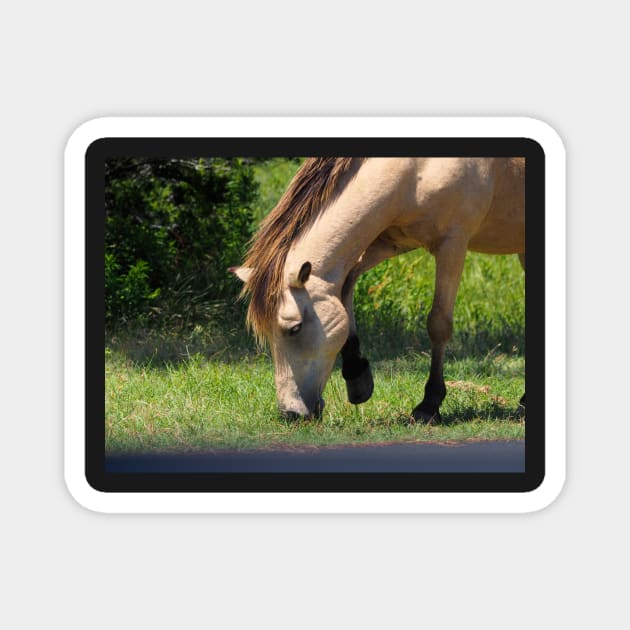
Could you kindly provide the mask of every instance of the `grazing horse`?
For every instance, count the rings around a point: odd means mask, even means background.
[[[259,340],[268,340],[274,363],[277,398],[280,412],[291,418],[321,416],[324,405],[322,392],[332,370],[337,353],[342,352],[342,370],[350,402],[358,404],[369,399],[373,391],[373,381],[368,361],[361,356],[353,310],[353,291],[358,277],[385,259],[418,248],[426,248],[436,259],[435,293],[427,324],[432,350],[430,371],[423,399],[411,412],[413,419],[429,422],[440,420],[439,408],[446,394],[443,372],[444,349],[452,334],[454,305],[467,250],[495,254],[518,254],[524,268],[525,256],[524,158],[423,158],[307,158],[277,205],[264,220],[254,238],[242,267],[231,269],[244,283],[243,294],[249,294],[248,323]]]

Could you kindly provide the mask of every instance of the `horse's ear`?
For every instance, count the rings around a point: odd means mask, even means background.
[[[293,272],[289,273],[288,282],[290,287],[297,288],[303,288],[310,275],[312,267],[310,262],[305,262],[297,273]]]
[[[248,282],[253,272],[253,268],[249,267],[230,267],[228,270],[238,277],[242,281],[245,283]]]

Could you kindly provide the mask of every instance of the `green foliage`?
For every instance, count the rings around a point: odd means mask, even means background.
[[[238,290],[238,284],[227,271],[228,267],[239,263],[252,230],[252,204],[258,194],[252,164],[243,158],[168,159],[115,158],[107,161],[105,170],[106,246],[105,268],[107,321],[111,324],[146,317],[147,313],[176,312],[182,317],[194,319],[198,309],[217,301],[232,301]]]
[[[120,266],[113,253],[106,253],[105,258],[106,319],[110,320],[117,316],[127,319],[142,311],[145,304],[159,296],[160,289],[151,289],[149,278],[149,264],[143,260],[139,260],[128,269],[125,273],[121,273]]]

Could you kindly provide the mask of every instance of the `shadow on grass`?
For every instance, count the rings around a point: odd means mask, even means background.
[[[367,323],[357,322],[362,352],[372,360],[383,360],[400,358],[413,353],[430,352],[431,345],[426,326],[420,317],[415,323],[406,325],[381,319]],[[525,337],[523,328],[504,321],[481,324],[476,324],[474,328],[458,327],[456,321],[453,336],[447,347],[447,353],[451,359],[464,359],[472,356],[483,357],[500,349],[504,352],[523,354]]]
[[[176,319],[152,324],[132,323],[105,331],[105,343],[108,350],[139,366],[157,368],[184,363],[194,357],[209,361],[229,363],[255,360],[261,357],[269,358],[269,350],[258,347],[253,337],[246,329],[244,309],[238,306],[228,306],[220,316],[204,322],[194,323],[180,322]],[[430,352],[430,343],[425,324],[420,316],[416,322],[404,325],[381,318],[368,321],[358,321],[358,327],[362,354],[372,361],[396,359]],[[473,329],[455,329],[453,337],[447,348],[447,360],[456,360],[474,357],[481,359],[496,351],[521,355],[524,351],[524,330],[505,321],[486,325],[477,324]]]
[[[192,358],[230,363],[253,359],[266,353],[260,349],[246,329],[244,309],[232,304],[226,304],[223,312],[215,314],[214,317],[194,322],[179,320],[175,317],[147,322],[139,321],[131,322],[106,329],[105,334],[106,351],[114,354],[140,367],[149,367],[157,369],[189,362]]]
[[[500,421],[511,422],[519,424],[523,421],[524,415],[517,407],[511,408],[500,405],[496,403],[484,406],[482,414],[478,408],[472,407],[468,407],[460,409],[456,412],[443,413],[441,424],[447,426],[463,423],[467,423],[473,420],[482,419],[491,419],[495,421]]]
[[[366,425],[371,429],[385,429],[393,427],[453,427],[466,424],[474,420],[489,420],[510,423],[517,425],[524,421],[524,413],[516,408],[512,409],[495,403],[490,405],[485,405],[482,414],[478,408],[473,406],[461,408],[454,412],[441,412],[441,420],[430,423],[414,420],[409,413],[399,413],[392,416],[381,416],[365,419]]]

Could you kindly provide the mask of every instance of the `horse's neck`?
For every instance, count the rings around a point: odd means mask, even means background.
[[[332,207],[314,225],[295,248],[293,252],[296,267],[300,265],[299,260],[311,262],[314,274],[334,284],[346,276],[349,269],[355,265],[361,255],[376,238],[382,230],[370,220],[370,215],[357,209],[336,208]]]
[[[396,202],[407,165],[395,163],[391,158],[387,161],[372,159],[365,164],[346,188],[296,243],[287,256],[287,270],[298,269],[306,261],[311,262],[314,274],[337,286],[342,284],[351,268],[356,264],[361,255],[394,220],[400,208]]]

